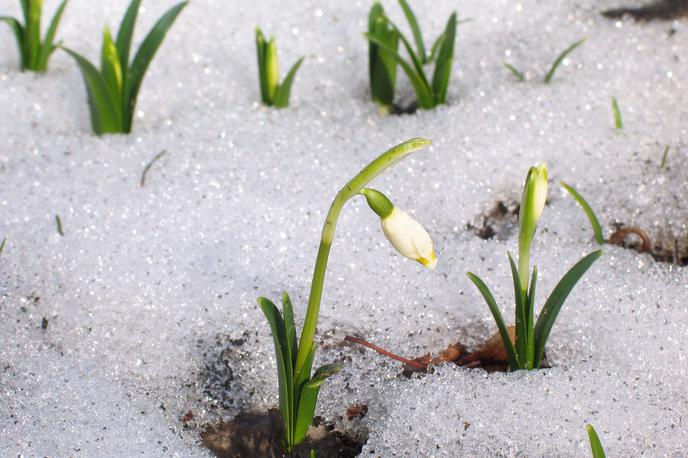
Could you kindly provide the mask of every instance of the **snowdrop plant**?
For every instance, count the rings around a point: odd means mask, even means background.
[[[27,70],[39,72],[47,72],[49,57],[56,48],[54,40],[60,21],[68,0],[64,0],[58,7],[42,42],[40,36],[41,30],[42,0],[20,0],[24,21],[23,25],[16,19],[9,16],[0,16],[0,21],[4,22],[10,26],[16,38],[20,59],[20,67],[22,71]]]
[[[101,56],[101,66],[100,71],[89,61],[77,52],[65,47],[62,48],[74,58],[82,74],[86,86],[93,132],[99,135],[106,133],[130,133],[139,90],[146,72],[154,56],[171,26],[188,2],[184,1],[169,9],[156,23],[144,39],[131,62],[129,58],[135,24],[142,0],[132,0],[121,22],[117,36],[114,40],[108,27],[104,28]]]
[[[589,439],[591,449],[591,453],[593,458],[606,458],[606,456],[603,447],[594,427],[590,423],[586,427]]]
[[[262,103],[268,106],[273,106],[277,108],[284,108],[288,106],[292,84],[296,74],[304,59],[302,56],[290,69],[282,83],[279,83],[279,66],[277,54],[277,46],[273,36],[267,42],[259,27],[256,30],[256,42],[261,98]]]
[[[452,68],[457,22],[457,16],[454,12],[448,20],[444,31],[436,40],[428,53],[425,46],[420,28],[413,11],[405,0],[399,1],[412,32],[416,46],[415,51],[410,42],[394,23],[387,17],[379,4],[374,4],[369,15],[369,31],[363,35],[369,40],[369,58],[371,93],[374,101],[388,108],[394,96],[395,74],[392,63],[393,60],[403,69],[411,82],[416,94],[418,106],[424,109],[430,109],[445,103]],[[397,47],[400,39],[409,57],[410,62],[399,55]],[[434,62],[432,81],[427,77],[424,66]]]
[[[342,369],[339,364],[328,364],[311,371],[316,349],[314,340],[323,290],[328,259],[339,215],[345,204],[356,195],[363,195],[374,212],[380,217],[384,234],[395,248],[403,255],[413,259],[430,268],[434,268],[437,262],[431,239],[421,225],[400,210],[396,209],[389,199],[380,192],[366,187],[371,180],[412,153],[429,145],[430,141],[416,138],[397,145],[381,155],[365,167],[342,188],[334,199],[324,222],[312,280],[305,320],[298,343],[292,303],[286,292],[282,293],[282,312],[267,298],[259,297],[257,301],[270,326],[274,343],[278,374],[279,408],[284,424],[284,444],[287,452],[292,452],[297,444],[303,441],[313,420],[320,387],[326,379]]]
[[[511,341],[499,308],[491,292],[484,282],[474,273],[468,272],[467,275],[480,291],[488,306],[497,325],[507,356],[511,370],[525,369],[529,370],[540,368],[546,343],[557,316],[567,297],[578,281],[595,261],[603,254],[601,250],[590,253],[575,264],[562,278],[551,293],[541,310],[536,323],[534,320],[534,311],[537,276],[537,267],[533,266],[532,275],[530,271],[530,252],[537,225],[545,206],[547,194],[547,169],[544,164],[529,169],[523,191],[519,217],[519,249],[518,268],[509,252],[508,255],[513,281],[515,300],[515,343]]]

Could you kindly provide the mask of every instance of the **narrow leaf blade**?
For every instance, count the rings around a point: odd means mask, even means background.
[[[57,9],[52,19],[44,40],[41,46],[40,52],[37,63],[39,71],[43,71],[47,70],[48,60],[55,48],[54,44],[54,40],[62,15],[69,0],[64,0]]]
[[[576,263],[562,278],[553,290],[542,309],[537,320],[534,330],[535,350],[535,357],[534,361],[535,367],[539,367],[542,357],[547,339],[560,310],[568,296],[576,284],[585,273],[599,257],[603,254],[603,250],[597,250],[589,254]]]
[[[468,271],[467,275],[480,291],[490,310],[497,325],[507,356],[512,371],[520,368],[517,356],[505,325],[499,308],[492,294],[486,284],[476,275]]]
[[[571,52],[584,43],[587,39],[587,37],[577,41],[571,45],[559,55],[552,65],[550,69],[546,75],[544,79],[544,83],[550,83],[557,69],[562,62]]]
[[[526,365],[527,357],[526,359],[527,337],[527,328],[526,301],[525,295],[520,286],[521,281],[519,273],[511,254],[507,253],[510,265],[512,275],[515,300],[515,321],[516,335],[515,348],[519,361],[523,361]]]
[[[578,193],[576,189],[561,180],[560,185],[567,191],[582,208],[592,227],[596,242],[600,245],[604,244],[605,241],[601,225],[596,215],[591,207],[581,194]]]
[[[522,82],[526,80],[525,75],[511,64],[504,62],[503,64],[519,82]]]
[[[13,32],[15,36],[16,41],[19,53],[20,63],[20,67],[22,70],[26,68],[27,63],[25,57],[23,45],[24,37],[24,29],[18,20],[12,17],[6,16],[0,16],[0,21],[4,22],[9,25]]]
[[[329,364],[318,368],[311,379],[305,385],[301,391],[300,396],[295,425],[294,436],[294,443],[300,443],[305,437],[309,427],[312,423],[315,412],[319,390],[321,386],[327,378],[341,371],[342,366],[338,364]]]
[[[441,104],[445,103],[449,83],[451,76],[451,71],[453,63],[453,56],[456,37],[457,15],[453,12],[447,23],[444,34],[445,38],[442,43],[437,59],[435,69],[433,75],[432,87],[435,100],[437,104]]]
[[[420,59],[423,63],[427,61],[427,57],[422,35],[420,27],[414,14],[411,8],[408,3],[404,0],[399,0],[399,3],[402,9],[411,29],[417,49],[417,54]]]
[[[125,102],[127,105],[124,112],[125,118],[124,131],[128,133],[131,129],[132,115],[135,107],[138,94],[142,81],[150,63],[155,55],[165,36],[179,14],[188,3],[187,0],[176,5],[166,12],[156,23],[142,42],[135,56],[127,76],[125,84]]]
[[[291,89],[292,84],[296,74],[302,63],[305,57],[301,57],[292,67],[287,74],[285,78],[282,83],[278,87],[274,99],[274,106],[278,108],[283,108],[289,106],[289,101]]]
[[[598,435],[597,435],[596,431],[592,425],[588,424],[587,427],[587,431],[591,448],[591,451],[593,458],[606,458],[604,450]]]
[[[141,0],[132,0],[127,9],[121,21],[116,40],[116,45],[120,61],[121,68],[127,71],[129,64],[129,58],[135,25],[139,9],[141,4]]]
[[[297,343],[296,330],[292,303],[287,293],[283,291],[282,297],[283,313],[286,331],[286,339],[288,346],[290,359],[292,362],[292,367],[294,366],[297,352]]]

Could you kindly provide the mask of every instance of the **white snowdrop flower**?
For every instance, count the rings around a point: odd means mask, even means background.
[[[437,264],[437,259],[432,240],[428,233],[422,225],[403,211],[393,207],[392,212],[385,218],[381,220],[382,229],[386,237],[392,245],[399,253],[408,258],[415,260],[431,270],[434,270]]]

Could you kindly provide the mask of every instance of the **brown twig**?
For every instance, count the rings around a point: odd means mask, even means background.
[[[634,234],[640,237],[642,244],[640,251],[643,252],[650,252],[651,246],[651,242],[649,237],[646,232],[641,229],[637,227],[621,227],[616,230],[611,236],[608,241],[608,243],[617,245],[621,245],[629,234]]]
[[[427,366],[412,360],[407,359],[387,351],[373,344],[361,339],[351,336],[346,335],[344,339],[346,341],[351,342],[365,346],[374,350],[381,354],[390,358],[411,366],[421,369],[425,370]]]

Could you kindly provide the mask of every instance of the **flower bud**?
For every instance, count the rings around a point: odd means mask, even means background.
[[[423,226],[404,212],[396,208],[384,194],[374,189],[364,188],[361,192],[366,198],[370,207],[381,219],[383,233],[392,245],[402,256],[415,260],[433,271],[436,267],[437,259],[432,240]]]
[[[538,221],[543,211],[546,202],[548,185],[547,168],[545,164],[535,167],[531,167],[528,172],[523,192],[520,210],[519,219],[522,234],[530,234],[529,237],[532,238]]]

